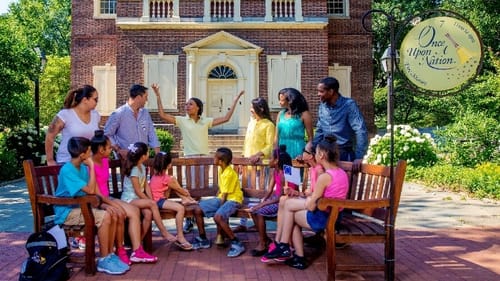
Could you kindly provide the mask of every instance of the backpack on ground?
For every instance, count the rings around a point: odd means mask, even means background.
[[[19,279],[19,281],[64,281],[69,279],[69,271],[67,267],[68,253],[68,248],[66,247],[59,249],[57,242],[53,235],[46,231],[42,231],[30,235],[26,243],[26,248],[28,252],[29,256],[22,264]]]

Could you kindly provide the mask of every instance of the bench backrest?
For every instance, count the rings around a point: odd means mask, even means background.
[[[58,175],[62,165],[50,166],[39,166],[35,167],[33,160],[26,160],[22,162],[28,191],[34,219],[34,231],[36,232],[41,231],[45,221],[45,217],[54,215],[54,211],[52,205],[42,205],[38,204],[37,195],[54,195],[58,184]]]
[[[390,167],[386,166],[369,164],[362,164],[360,171],[356,171],[351,174],[351,185],[347,199],[356,200],[385,199],[390,199],[391,192],[390,191]],[[395,190],[394,195],[394,206],[392,210],[395,219],[398,207],[406,170],[406,161],[400,160],[394,168],[394,186]],[[386,208],[378,208],[376,209],[369,209],[359,210],[360,212],[377,218],[383,220],[387,218],[388,214]]]

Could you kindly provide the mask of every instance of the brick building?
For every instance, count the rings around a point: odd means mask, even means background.
[[[138,0],[81,0],[72,2],[71,82],[75,86],[86,83],[93,84],[100,93],[98,109],[104,117],[126,101],[130,86],[136,82],[149,86],[153,83],[159,83],[165,109],[175,115],[184,114],[184,102],[190,97],[197,97],[205,102],[204,114],[217,117],[225,114],[234,96],[242,89],[246,91],[230,123],[214,128],[214,133],[243,133],[250,117],[250,103],[253,98],[262,96],[268,99],[272,111],[277,112],[279,106],[277,94],[278,90],[285,87],[298,88],[308,100],[312,114],[315,119],[319,102],[316,87],[319,80],[328,75],[337,77],[341,83],[341,93],[356,100],[364,115],[370,131],[374,132],[374,118],[372,84],[372,37],[362,29],[361,17],[371,6],[371,1],[358,0]],[[158,123],[156,99],[150,98],[147,106]]]

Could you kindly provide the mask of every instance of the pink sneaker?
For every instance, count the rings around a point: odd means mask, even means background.
[[[268,252],[269,252],[273,251],[276,247],[276,243],[274,241],[270,243],[268,248]]]
[[[124,247],[121,247],[117,249],[117,255],[123,263],[128,264],[126,265],[131,265],[132,263],[128,256],[126,251]]]
[[[158,257],[151,255],[144,251],[143,247],[141,246],[131,254],[130,259],[133,262],[137,263],[141,262],[146,263],[153,263],[157,261],[158,259]]]

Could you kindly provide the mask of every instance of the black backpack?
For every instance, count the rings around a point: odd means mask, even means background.
[[[51,234],[43,230],[42,232],[34,233],[30,235],[26,243],[26,248],[28,252],[29,256],[22,264],[19,279],[19,281],[64,281],[69,279],[69,271],[66,266],[68,258],[68,249],[64,248],[59,250],[57,246],[57,241]]]

